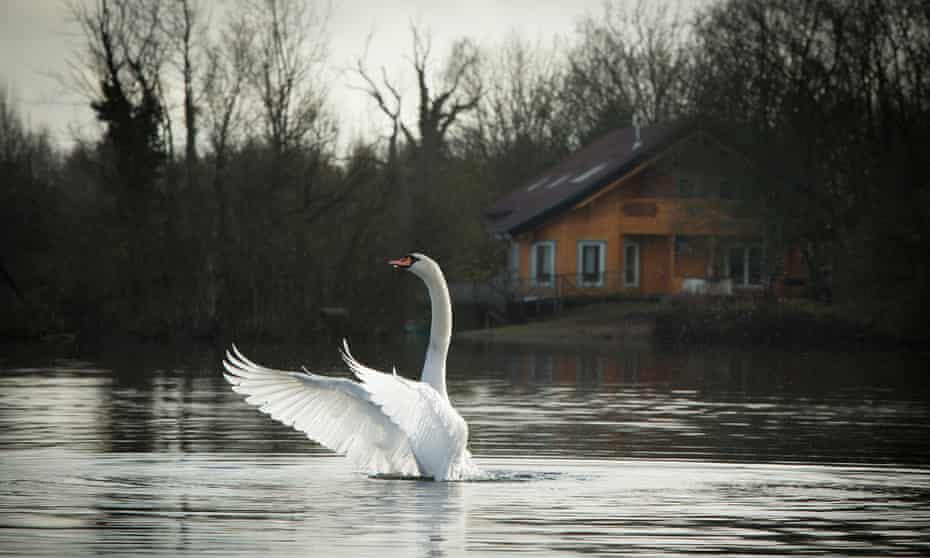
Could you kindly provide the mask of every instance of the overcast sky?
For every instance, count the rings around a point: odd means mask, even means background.
[[[337,73],[338,68],[350,67],[364,51],[366,38],[374,33],[368,57],[369,68],[385,66],[392,75],[402,75],[410,53],[410,22],[414,21],[431,32],[435,52],[443,54],[454,39],[467,35],[483,45],[495,44],[515,32],[531,40],[547,42],[555,35],[570,36],[576,24],[586,13],[599,14],[602,9],[602,0],[332,0],[329,30],[330,37],[331,103],[339,117],[343,138],[368,131],[382,122],[363,94],[350,88],[351,75]],[[80,47],[81,38],[75,26],[69,19],[64,0],[0,0],[0,81],[5,82],[33,126],[48,126],[60,143],[67,144],[74,132],[93,135],[93,116],[86,102],[60,79],[67,75],[69,62]]]

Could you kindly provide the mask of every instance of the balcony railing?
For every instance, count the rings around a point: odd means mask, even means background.
[[[536,300],[593,297],[628,293],[632,295],[642,293],[639,282],[630,282],[623,271],[614,271],[594,274],[567,273],[550,275],[548,279],[502,275],[485,282],[456,282],[451,285],[452,296],[456,303],[475,303],[502,307],[511,302],[528,302]],[[666,292],[687,295],[729,296],[739,292],[760,290],[761,286],[754,285],[750,286],[734,284],[732,280],[674,276]]]
[[[512,277],[506,289],[510,300],[517,300],[536,297],[543,298],[554,298],[596,296],[607,294],[632,293],[641,293],[639,279],[631,282],[623,271],[614,271],[595,274],[583,274],[573,273],[553,275],[546,282],[536,278]],[[737,291],[758,290],[763,285],[740,285],[727,278],[717,279],[675,276],[666,288],[668,293],[694,295],[728,296]]]
[[[550,275],[548,279],[524,277],[511,277],[507,279],[506,289],[511,300],[518,300],[530,298],[559,298],[591,295],[592,296],[636,290],[639,285],[627,283],[623,272],[602,272],[604,273],[586,274],[571,273]]]

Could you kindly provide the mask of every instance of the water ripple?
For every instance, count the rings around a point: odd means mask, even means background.
[[[586,354],[539,349],[505,354],[484,348],[457,348],[450,366],[450,396],[470,424],[471,448],[485,474],[464,483],[404,482],[366,477],[343,459],[246,407],[218,376],[216,353],[163,353],[35,358],[0,357],[0,553],[22,556],[144,554],[158,556],[429,555],[497,554],[665,556],[695,553],[761,555],[812,554],[885,555],[930,555],[930,401],[924,379],[926,361],[886,355],[788,355],[717,351],[700,354]],[[378,360],[383,352],[401,351],[401,369],[415,369],[422,347],[359,348],[355,352]]]

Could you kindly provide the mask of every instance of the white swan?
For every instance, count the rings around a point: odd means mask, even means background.
[[[256,364],[243,356],[234,345],[223,362],[226,372],[224,376],[236,392],[247,395],[246,401],[276,420],[306,433],[308,437],[337,452],[344,454],[372,474],[431,477],[436,480],[454,480],[475,474],[477,470],[466,447],[468,435],[467,424],[449,402],[445,381],[445,367],[452,329],[452,308],[446,281],[438,264],[423,254],[414,253],[388,263],[396,268],[408,270],[422,279],[428,288],[432,312],[429,344],[420,382],[372,369],[356,361],[343,340],[342,357],[359,381],[343,378],[321,376],[309,372],[276,370]]]

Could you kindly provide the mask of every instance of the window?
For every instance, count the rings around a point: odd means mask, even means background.
[[[606,241],[578,241],[578,281],[580,286],[587,287],[600,287],[604,285],[604,278],[606,247]]]
[[[745,257],[745,251],[744,247],[730,247],[728,254],[728,275],[733,281],[734,285],[743,285],[744,279],[746,274]]]
[[[639,255],[639,245],[637,241],[631,240],[624,240],[624,287],[639,287]]]
[[[531,283],[535,286],[550,286],[554,285],[555,277],[555,242],[551,241],[541,241],[533,244],[531,255]]]
[[[760,245],[753,245],[746,248],[747,252],[746,258],[747,262],[747,285],[762,285],[762,250]]]
[[[695,253],[695,248],[690,238],[679,236],[675,238],[675,249],[674,254],[675,262],[678,263],[682,255],[689,256]]]
[[[762,286],[762,248],[758,243],[749,245],[733,246],[729,248],[727,258],[728,276],[733,282],[734,286],[741,287],[747,287]]]

